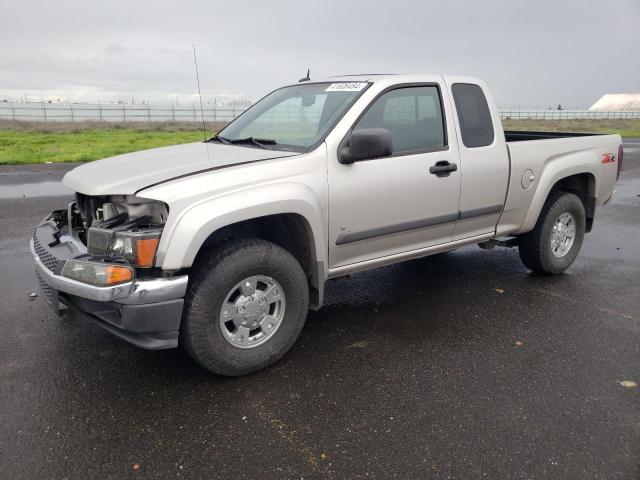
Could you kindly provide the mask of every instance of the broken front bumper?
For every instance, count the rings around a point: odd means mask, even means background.
[[[89,315],[108,331],[142,348],[155,349],[173,348],[177,346],[179,329],[188,280],[187,274],[163,278],[135,278],[132,282],[106,287],[95,286],[62,276],[61,272],[66,260],[86,255],[86,248],[82,242],[72,234],[59,229],[54,221],[47,217],[35,230],[30,246],[43,297],[50,305],[56,313],[60,313],[61,304],[67,306],[72,305]]]

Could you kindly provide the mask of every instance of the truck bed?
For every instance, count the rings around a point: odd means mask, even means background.
[[[606,135],[599,133],[590,133],[568,132],[544,131],[520,131],[506,130],[504,131],[506,142],[513,142],[533,140],[554,139],[563,138],[580,137],[584,137],[602,135]]]
[[[617,162],[602,163],[603,156],[618,154],[621,138],[617,135],[563,132],[506,131],[505,135],[511,166],[509,186],[506,203],[498,227],[498,235],[529,232],[533,228],[550,190],[560,180],[576,174],[582,174],[587,182],[588,194],[594,198],[594,206],[600,206],[611,198],[617,176]],[[528,187],[525,181],[532,177],[531,183]]]

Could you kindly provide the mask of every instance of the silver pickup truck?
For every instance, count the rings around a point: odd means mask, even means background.
[[[320,309],[327,279],[473,244],[489,248],[496,245],[518,247],[524,266],[536,272],[556,275],[571,266],[593,224],[596,209],[611,200],[624,156],[619,135],[504,131],[489,89],[478,79],[443,75],[356,75],[299,83],[274,90],[208,141],[128,154],[80,166],[67,174],[62,182],[76,193],[74,202],[50,214],[34,231],[31,248],[42,290],[56,312],[71,305],[84,312],[109,331],[142,348],[158,349],[182,346],[204,367],[221,375],[239,375],[261,369],[277,361],[291,348],[303,327],[308,309]]]

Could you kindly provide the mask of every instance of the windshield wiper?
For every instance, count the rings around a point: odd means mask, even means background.
[[[228,139],[224,137],[221,137],[217,135],[216,135],[206,141],[209,142],[218,141],[224,144],[228,144],[229,145],[233,143]]]
[[[261,148],[266,148],[266,145],[275,145],[278,143],[272,139],[266,139],[250,137],[243,138],[237,139],[230,139],[225,137],[217,136],[212,139],[214,140],[218,140],[223,143],[228,144],[252,144],[257,146]]]

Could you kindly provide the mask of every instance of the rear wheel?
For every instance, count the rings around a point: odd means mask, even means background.
[[[525,266],[536,272],[550,275],[562,273],[573,263],[578,254],[584,239],[586,221],[584,206],[581,200],[575,194],[559,191],[552,191],[541,212],[534,230],[520,237],[519,246],[520,257]]]
[[[181,343],[195,360],[210,371],[223,375],[232,376],[245,374],[267,367],[282,357],[293,345],[304,325],[308,307],[308,287],[306,277],[300,265],[290,253],[275,244],[261,240],[241,240],[227,243],[206,254],[194,270],[185,308],[181,329]]]

